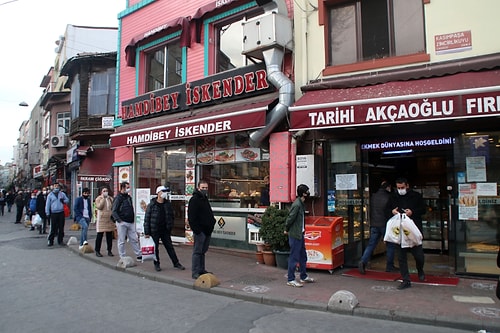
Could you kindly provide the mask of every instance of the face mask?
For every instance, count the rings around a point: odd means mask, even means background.
[[[103,196],[106,197],[108,197],[108,192],[103,192]]]
[[[200,190],[200,191],[204,196],[208,196],[208,190]]]
[[[45,195],[47,192],[48,191],[45,191],[41,192]]]
[[[54,188],[53,191],[53,192],[57,194],[59,191],[59,189],[58,188]]]
[[[131,192],[131,188],[127,188],[126,191],[126,193],[130,193]]]
[[[166,199],[168,196],[168,192],[162,192],[161,194],[161,198]]]
[[[32,195],[31,198],[36,198],[36,196]]]
[[[408,192],[407,191],[406,189],[398,189],[398,194],[403,196],[404,195]]]

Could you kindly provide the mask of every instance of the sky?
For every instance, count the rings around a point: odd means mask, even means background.
[[[43,89],[39,86],[43,78],[54,64],[56,55],[54,51],[56,47],[55,41],[64,34],[67,24],[100,27],[118,27],[117,14],[126,9],[127,0],[0,0],[0,108],[0,165],[11,162],[13,157],[13,146],[17,145],[17,140],[19,136],[19,128],[24,120],[28,120],[32,110],[43,93]],[[18,106],[22,102],[26,102],[28,107]]]

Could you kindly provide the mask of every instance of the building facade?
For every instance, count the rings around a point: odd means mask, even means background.
[[[290,109],[291,133],[297,137],[297,158],[310,158],[318,165],[312,185],[315,195],[314,210],[320,214],[342,216],[344,221],[345,264],[354,266],[361,256],[369,235],[369,195],[385,180],[393,182],[398,177],[406,177],[411,187],[422,194],[428,206],[424,217],[424,250],[447,256],[449,265],[459,274],[499,274],[496,262],[500,211],[499,180],[500,147],[498,127],[500,106],[500,44],[494,42],[494,14],[500,5],[494,1],[482,2],[480,6],[464,0],[454,1],[452,6],[442,1],[426,0],[393,1],[379,0],[375,1],[355,0],[351,1],[319,0],[313,3],[301,0],[295,10],[296,76],[297,101]]]
[[[293,102],[292,36],[291,1],[195,1],[187,4],[183,1],[139,1],[120,14],[121,20],[119,55],[119,109],[116,121],[116,132],[111,135],[111,145],[115,152],[115,176],[118,181],[130,181],[135,195],[138,231],[142,229],[142,221],[145,207],[158,184],[169,186],[175,213],[174,236],[190,239],[191,235],[187,221],[187,203],[200,179],[209,181],[209,195],[217,221],[213,240],[216,245],[248,249],[255,248],[248,240],[247,215],[262,214],[269,204],[270,144],[271,134],[285,128],[288,108]],[[261,23],[269,30],[260,29]],[[265,39],[259,33],[269,34]]]

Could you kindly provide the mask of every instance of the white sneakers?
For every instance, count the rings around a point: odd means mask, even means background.
[[[297,287],[301,287],[306,283],[312,283],[316,281],[312,278],[308,276],[304,279],[300,279],[299,282],[295,280],[289,281],[287,283],[288,286]]]
[[[300,283],[312,283],[316,281],[312,278],[308,276],[304,279],[305,280],[300,279]]]
[[[291,280],[293,281],[288,281],[287,284],[288,286],[297,287],[303,287],[303,284],[300,283],[295,280]]]

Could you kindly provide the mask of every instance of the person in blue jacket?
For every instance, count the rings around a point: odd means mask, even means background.
[[[64,246],[63,240],[64,234],[65,217],[64,212],[64,204],[68,204],[69,200],[67,196],[64,192],[60,190],[60,184],[55,183],[51,192],[47,197],[45,208],[47,218],[50,218],[50,230],[48,238],[48,246],[53,246],[55,237],[57,234],[57,240],[59,245]]]
[[[36,198],[37,192],[35,189],[31,194],[31,198],[29,202],[28,211],[30,221],[32,221],[32,217],[36,214]],[[30,230],[34,230],[35,229],[32,223],[31,226]]]
[[[75,221],[80,224],[81,228],[80,249],[84,244],[88,244],[87,239],[88,228],[91,221],[92,215],[92,203],[90,197],[90,188],[83,188],[82,192],[82,196],[76,198],[74,205],[74,215]]]

